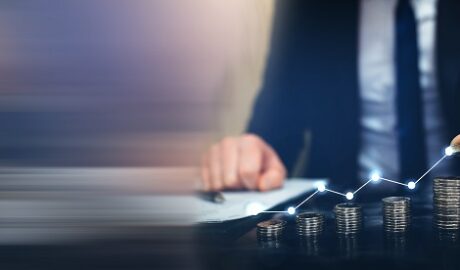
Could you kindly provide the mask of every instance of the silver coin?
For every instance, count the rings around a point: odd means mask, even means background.
[[[287,222],[282,220],[276,219],[272,219],[270,220],[264,221],[257,224],[257,238],[262,241],[270,241],[274,240],[276,241],[280,239],[282,237],[284,229],[287,223]]]
[[[407,231],[411,223],[410,218],[410,198],[406,197],[393,197],[395,196],[382,199],[383,213],[383,227],[386,232],[402,232]]]
[[[296,217],[296,223],[297,227],[296,229],[298,234],[303,237],[313,235],[317,235],[323,231],[324,221],[324,217],[322,214],[313,212],[305,212],[298,214]]]
[[[460,229],[460,178],[456,177],[437,177],[433,182],[433,190],[434,218],[433,222],[439,229],[456,230]]]
[[[335,206],[333,210],[335,214],[336,224],[336,229],[337,233],[342,234],[357,234],[361,230],[363,222],[361,206],[354,203],[342,203]]]
[[[284,227],[287,223],[287,222],[282,220],[276,219],[272,219],[270,220],[264,221],[257,224],[257,227],[260,228],[277,228]]]

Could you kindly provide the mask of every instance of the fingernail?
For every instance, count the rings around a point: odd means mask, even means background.
[[[261,183],[261,184],[260,188],[263,190],[269,190],[271,187],[272,182],[270,178],[265,178]]]

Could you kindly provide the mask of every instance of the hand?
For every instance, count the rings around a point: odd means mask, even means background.
[[[451,145],[452,146],[460,147],[460,135],[458,135],[452,140]]]
[[[281,187],[287,171],[275,151],[262,139],[256,135],[248,134],[236,137],[227,137],[211,147],[209,151],[204,155],[202,163],[202,182],[204,191],[216,191],[224,189],[242,189],[257,190],[264,191]]]

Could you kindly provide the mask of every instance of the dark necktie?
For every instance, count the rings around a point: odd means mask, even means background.
[[[397,87],[396,91],[398,124],[400,169],[400,175],[402,179],[415,178],[424,173],[426,169],[425,133],[423,119],[422,95],[419,83],[418,53],[417,36],[417,27],[414,12],[410,4],[409,0],[399,0],[396,10],[395,43],[396,77]]]

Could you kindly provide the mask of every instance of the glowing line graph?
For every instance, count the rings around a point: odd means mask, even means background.
[[[326,192],[335,194],[344,197],[348,200],[352,200],[359,191],[360,191],[371,182],[377,182],[381,180],[387,182],[404,186],[412,190],[415,189],[417,183],[420,181],[449,156],[451,156],[456,153],[460,152],[460,148],[450,146],[445,149],[445,154],[435,163],[423,174],[415,181],[411,181],[406,184],[406,183],[385,178],[377,174],[373,174],[366,182],[354,191],[345,193],[340,192],[327,188],[324,184],[320,184],[315,192],[314,192],[301,202],[295,206],[290,206],[287,210],[283,211],[261,211],[257,213],[286,213],[291,215],[295,214],[296,210],[318,194]]]

